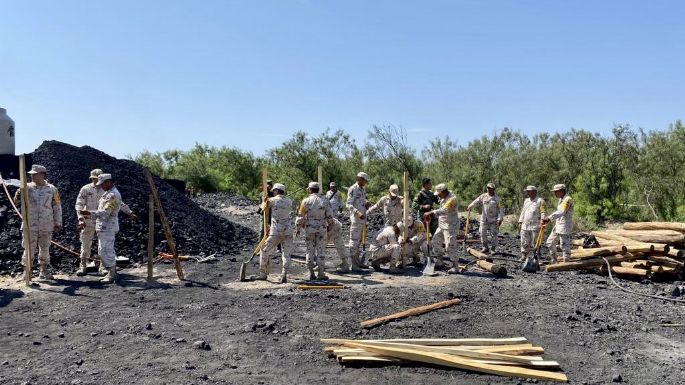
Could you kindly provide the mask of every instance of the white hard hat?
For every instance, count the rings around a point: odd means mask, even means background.
[[[392,184],[389,188],[389,192],[391,196],[397,196],[399,192],[399,188],[396,184]]]
[[[102,185],[105,181],[110,180],[112,179],[112,175],[108,173],[103,173],[98,176],[98,181],[96,185],[98,186]]]
[[[364,172],[360,172],[357,174],[357,178],[362,178],[368,182],[370,179],[368,175]]]
[[[439,193],[443,191],[447,190],[447,188],[445,184],[443,183],[439,184],[435,187],[436,194],[437,193]]]
[[[284,193],[286,192],[286,188],[284,184],[279,183],[275,183],[272,188],[273,189],[279,190],[283,192]]]

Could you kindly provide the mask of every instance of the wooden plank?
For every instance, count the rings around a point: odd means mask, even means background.
[[[529,378],[563,382],[567,382],[568,378],[565,374],[561,373],[501,365],[484,364],[458,356],[443,353],[423,352],[399,348],[375,346],[363,343],[353,342],[348,346],[362,348],[383,355],[406,360],[457,368],[467,370],[497,375],[524,378]]]
[[[490,272],[497,277],[507,277],[507,271],[505,266],[492,263],[485,260],[480,259],[475,262],[480,268]]]
[[[403,361],[395,358],[384,357],[378,356],[372,356],[367,352],[368,356],[348,356],[340,357],[337,361],[344,363],[357,363],[361,362],[380,363],[398,363]]]
[[[298,289],[307,290],[326,290],[343,289],[347,288],[346,286],[342,285],[298,285],[297,287]]]
[[[418,345],[437,346],[500,346],[521,344],[528,343],[528,340],[524,337],[512,337],[510,338],[475,338],[453,339],[446,339],[442,338],[436,339],[427,338],[417,339],[387,339],[365,340],[333,339],[320,339],[321,343],[332,345],[342,345],[348,342],[362,342],[373,341],[388,342],[405,343]]]
[[[665,266],[677,268],[683,269],[681,268],[685,267],[685,262],[682,262],[669,257],[663,256],[649,255],[647,258],[651,261],[657,262],[660,263]]]
[[[156,205],[162,226],[164,230],[167,242],[167,245],[171,254],[173,255],[176,272],[179,280],[184,280],[184,274],[179,260],[175,242],[166,216],[151,172],[146,167],[145,173],[151,192]]]
[[[148,208],[149,212],[148,229],[148,245],[147,250],[148,254],[147,269],[147,280],[149,281],[153,280],[154,262],[154,221],[154,198],[151,193],[149,196]]]
[[[457,355],[463,357],[482,359],[506,361],[520,363],[528,363],[532,361],[540,361],[543,359],[538,356],[516,356],[499,353],[483,352],[484,351],[474,350],[447,348],[436,346],[426,346],[409,344],[386,342],[364,342],[367,346],[396,348],[414,351],[440,353],[453,355]],[[352,346],[357,342],[349,342],[344,344],[347,346]]]
[[[417,307],[405,310],[404,311],[373,319],[363,321],[359,324],[363,328],[370,328],[390,321],[418,315],[459,304],[461,302],[459,298],[450,300],[442,301],[434,304]]]
[[[466,251],[471,255],[479,259],[487,259],[488,257],[488,255],[478,250],[471,248],[467,248]]]
[[[24,253],[26,253],[26,257],[24,269],[24,278],[26,286],[30,286],[32,277],[32,270],[33,254],[34,250],[32,249],[30,225],[30,205],[27,186],[27,182],[25,162],[25,157],[23,154],[19,156],[20,191],[22,221],[23,223],[23,235],[26,242]],[[9,195],[7,199],[11,199]]]

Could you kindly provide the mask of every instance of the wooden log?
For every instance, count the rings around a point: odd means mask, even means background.
[[[612,272],[621,275],[628,276],[643,277],[647,277],[649,273],[649,271],[644,269],[633,268],[629,268],[618,266],[612,266],[611,268]]]
[[[623,245],[614,245],[616,246],[611,246],[578,250],[573,250],[571,254],[571,258],[576,259],[591,258],[599,256],[612,255],[624,253],[627,251],[627,247]]]
[[[685,223],[675,222],[628,222],[623,225],[624,230],[670,230],[682,232],[685,232]]]
[[[148,208],[149,212],[148,225],[148,237],[147,254],[148,258],[147,265],[147,280],[149,281],[153,280],[154,258],[154,199],[152,193],[149,196]]]
[[[636,260],[638,261],[626,262],[620,262],[620,266],[623,267],[633,268],[646,269],[652,267],[653,263],[652,261],[646,260]]]
[[[478,250],[471,248],[467,248],[466,251],[471,255],[479,259],[487,259],[488,257],[488,255]]]
[[[549,272],[562,271],[579,270],[591,268],[604,265],[606,264],[603,258],[593,258],[579,261],[563,262],[552,264],[546,266],[546,271]],[[641,255],[634,255],[630,253],[624,253],[626,254],[605,257],[609,262],[610,264],[615,263],[619,263],[623,261],[629,261],[641,258]]]
[[[671,249],[666,254],[671,257],[681,259],[685,259],[685,250]]]
[[[528,343],[528,340],[524,337],[512,337],[510,338],[475,338],[453,339],[440,338],[438,339],[425,338],[417,339],[387,339],[365,340],[333,339],[320,339],[321,343],[332,345],[342,345],[350,341],[355,342],[378,341],[387,342],[406,343],[418,345],[439,346],[493,346],[491,347],[513,345]]]
[[[644,245],[644,242],[640,242],[633,239],[611,233],[604,231],[593,231],[592,233],[598,241],[602,246],[611,246],[621,244],[628,245],[633,244],[640,245]],[[655,243],[651,243],[653,250],[668,252],[670,250],[670,246],[666,244]]]
[[[606,233],[613,234],[632,239],[636,241],[649,243],[672,244],[680,244],[685,243],[685,233],[672,230],[607,230]]]
[[[531,378],[554,381],[567,382],[568,380],[566,374],[554,372],[501,365],[482,364],[462,357],[443,353],[423,352],[406,349],[387,347],[379,347],[371,345],[359,343],[352,343],[350,346],[362,348],[387,356],[413,361],[450,367],[479,372],[504,376],[510,376],[522,378]]]
[[[651,269],[651,273],[659,275],[672,275],[677,273],[677,269],[673,267],[663,266],[651,266],[650,271]]]
[[[28,193],[25,163],[25,157],[22,153],[19,157],[20,188],[21,210],[23,239],[25,240],[25,247],[24,254],[26,257],[24,269],[24,280],[26,285],[30,287],[32,276],[32,266],[34,254],[34,250],[32,248],[30,222],[30,202]],[[9,195],[7,199],[11,199]]]
[[[363,328],[369,328],[394,320],[418,315],[459,304],[461,299],[452,299],[432,304],[413,308],[400,312],[377,318],[363,321],[359,324]]]
[[[572,245],[573,246],[578,247],[582,247],[584,243],[584,240],[582,239],[575,239],[571,241]]]
[[[685,262],[682,262],[669,257],[663,256],[653,255],[649,255],[648,258],[651,261],[657,262],[664,266],[672,267],[676,268],[681,269],[685,267]]]
[[[395,358],[367,355],[369,356],[348,356],[340,357],[337,361],[344,363],[357,363],[361,362],[380,363],[397,363],[402,362],[402,360]]]
[[[485,260],[478,259],[476,263],[479,267],[494,274],[497,277],[507,277],[507,271],[505,266],[492,263]]]

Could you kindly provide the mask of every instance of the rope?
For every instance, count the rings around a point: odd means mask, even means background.
[[[668,298],[650,294],[640,293],[623,287],[618,284],[614,279],[611,270],[611,266],[608,260],[603,257],[603,259],[607,266],[608,270],[608,274],[610,279],[613,284],[621,290],[628,293],[640,296],[662,300],[680,303],[685,303],[685,300],[680,299]]]

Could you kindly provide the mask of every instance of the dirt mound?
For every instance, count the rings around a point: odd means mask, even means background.
[[[147,227],[149,187],[144,174],[144,167],[130,160],[117,159],[91,147],[78,147],[55,141],[46,141],[33,152],[33,163],[45,166],[48,170],[48,179],[59,189],[62,199],[64,230],[53,237],[56,241],[76,251],[80,247],[78,223],[74,207],[79,190],[86,183],[91,169],[100,168],[112,174],[123,199],[141,219],[135,222],[124,214],[120,215],[120,231],[116,241],[117,254],[138,261],[145,260],[147,253]],[[192,255],[215,254],[234,254],[242,251],[243,247],[253,244],[257,236],[253,231],[204,210],[189,198],[159,178],[155,177],[156,184],[176,241],[179,253]],[[0,227],[2,231],[0,238],[0,271],[17,270],[22,250],[21,246],[20,221],[11,213],[8,200],[3,191],[0,201]],[[58,248],[51,247],[52,265],[69,272],[78,266],[77,257]],[[166,250],[164,234],[161,225],[155,224],[155,245],[158,250]]]

